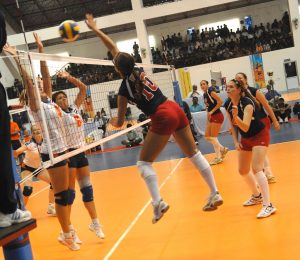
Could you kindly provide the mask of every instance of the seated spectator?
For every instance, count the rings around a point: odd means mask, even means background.
[[[277,104],[276,103],[273,109],[276,116],[279,122],[280,123],[284,123],[282,122],[288,123],[288,121],[291,117],[291,106],[285,102],[283,98],[279,98]]]
[[[193,97],[192,102],[193,103],[190,107],[190,112],[193,113],[202,111],[203,109],[202,105],[198,103],[198,97]]]
[[[266,93],[265,94],[266,99],[269,101],[270,101],[275,98],[277,97],[281,97],[281,93],[280,95],[275,89],[273,91],[271,85],[267,85],[267,88],[268,92]]]
[[[127,147],[127,148],[138,145],[141,143],[142,139],[142,138],[138,136],[137,132],[134,130],[129,131],[126,135],[127,137],[127,140],[123,140],[121,143]],[[133,125],[131,124],[127,124],[127,128],[131,127]]]
[[[216,80],[212,79],[211,80],[211,87],[213,87],[215,89],[216,93],[220,93],[220,87],[216,85]]]
[[[201,96],[201,94],[198,90],[197,84],[196,86],[195,83],[192,87],[192,91],[189,92],[187,96],[187,97],[191,98],[192,97],[197,97]]]
[[[142,129],[143,139],[145,140],[146,137],[149,129],[150,127],[150,123],[148,123],[143,125],[142,124]],[[137,122],[142,122],[148,119],[146,115],[142,113],[141,113],[138,118]]]
[[[94,121],[97,128],[103,130],[103,136],[105,136],[106,132],[106,126],[109,120],[109,119],[106,115],[105,110],[104,113],[102,112],[97,111],[97,112],[94,118]]]
[[[295,114],[298,118],[299,120],[300,118],[300,102],[295,102],[293,109],[294,116]]]
[[[131,119],[132,121],[132,112],[130,107],[127,107],[125,115],[126,120],[130,121]]]

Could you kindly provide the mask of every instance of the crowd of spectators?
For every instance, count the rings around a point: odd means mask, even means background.
[[[161,42],[162,50],[152,48],[153,63],[160,64],[169,64],[173,65],[177,68],[185,67],[212,62],[248,55],[276,50],[293,46],[293,37],[291,32],[289,15],[286,11],[281,20],[274,19],[273,23],[262,24],[247,28],[244,25],[242,29],[234,31],[225,24],[216,28],[206,28],[201,31],[197,30],[187,30],[187,34],[185,40],[180,33],[169,35],[162,37]]]

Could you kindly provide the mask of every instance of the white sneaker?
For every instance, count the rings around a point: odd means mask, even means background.
[[[216,210],[217,208],[217,206],[219,206],[223,204],[223,200],[220,194],[218,193],[220,192],[216,192],[212,194],[211,194],[208,199],[207,202],[203,208],[203,211],[209,211]]]
[[[56,214],[55,205],[53,203],[49,203],[48,205],[47,214],[49,214],[51,216],[56,216]]]
[[[157,205],[154,205],[153,203],[153,216],[152,223],[154,224],[160,220],[164,214],[165,213],[166,213],[169,208],[169,205],[161,199]]]
[[[98,224],[91,223],[90,225],[89,223],[89,229],[94,232],[95,232],[96,236],[102,239],[106,238],[105,237],[105,235],[102,229],[102,226]]]
[[[82,244],[82,242],[79,238],[75,230],[71,230],[70,232],[75,243],[78,244]],[[63,231],[60,231],[60,233],[58,237],[58,241],[62,243],[63,239],[64,241],[64,236]]]
[[[27,221],[31,219],[32,217],[31,213],[29,211],[25,211],[18,209],[13,213],[11,214],[4,214],[0,212],[0,227],[7,227],[12,225],[13,224],[21,223]]]
[[[243,205],[244,206],[250,206],[257,205],[262,203],[262,197],[261,193],[257,196],[251,195],[251,198],[244,202]]]
[[[75,241],[73,235],[69,238],[66,238],[63,233],[62,231],[61,231],[58,238],[58,241],[64,245],[65,245],[71,250],[76,251],[80,249],[80,247]]]
[[[282,118],[279,118],[279,123],[282,124],[283,122]]]
[[[284,120],[285,123],[288,123],[289,121],[287,116]]]
[[[257,218],[264,218],[268,217],[276,212],[277,209],[270,203],[271,204],[267,206],[265,205],[264,204],[261,210],[257,215]]]

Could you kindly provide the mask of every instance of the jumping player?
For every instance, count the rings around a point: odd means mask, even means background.
[[[233,138],[238,154],[238,165],[240,175],[244,177],[245,180],[252,192],[251,198],[242,205],[247,206],[251,206],[262,202],[263,206],[261,210],[257,215],[257,218],[265,218],[276,212],[276,208],[271,204],[270,199],[268,182],[263,170],[265,157],[267,152],[267,148],[269,144],[270,138],[269,130],[260,120],[259,108],[259,103],[244,89],[239,81],[232,79],[227,86],[227,91],[229,99],[225,102],[224,106],[226,110],[231,123],[231,129]],[[241,138],[240,142],[238,142],[237,135],[234,125],[238,127]],[[250,166],[252,167],[253,174],[249,174]],[[256,182],[256,180],[259,186],[260,190],[259,192]]]
[[[221,163],[225,157],[225,156],[229,150],[228,148],[221,145],[218,139],[218,135],[220,131],[224,118],[223,114],[220,109],[223,103],[223,101],[217,93],[214,87],[208,87],[208,81],[202,80],[200,83],[201,88],[204,92],[203,96],[206,107],[207,115],[207,123],[205,133],[205,139],[213,145],[216,154],[216,158],[209,164],[214,165]]]
[[[223,201],[218,191],[210,165],[201,153],[197,148],[192,135],[188,120],[184,112],[175,102],[168,100],[162,93],[158,86],[153,82],[149,78],[143,71],[135,66],[134,58],[130,54],[119,51],[115,43],[108,36],[98,29],[95,20],[91,14],[86,14],[86,23],[89,28],[93,30],[113,55],[114,59],[115,70],[119,73],[123,80],[118,92],[118,117],[110,119],[113,126],[119,127],[123,125],[128,102],[134,103],[145,114],[151,118],[152,124],[143,145],[137,166],[151,194],[154,213],[152,223],[156,223],[169,208],[168,204],[162,200],[158,187],[157,176],[152,166],[153,162],[165,146],[172,134],[183,151],[190,159],[199,171],[209,187],[211,192],[207,202],[202,210],[215,210]]]

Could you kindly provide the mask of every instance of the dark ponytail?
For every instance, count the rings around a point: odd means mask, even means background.
[[[261,109],[260,103],[257,100],[250,92],[248,89],[243,86],[243,83],[235,79],[230,80],[233,81],[237,87],[239,87],[241,90],[241,94],[242,92],[243,96],[247,97],[252,100],[252,101],[255,106],[255,110],[258,111]],[[237,74],[242,74],[243,76],[243,73],[239,73]],[[246,77],[245,77],[246,79],[248,78]]]

